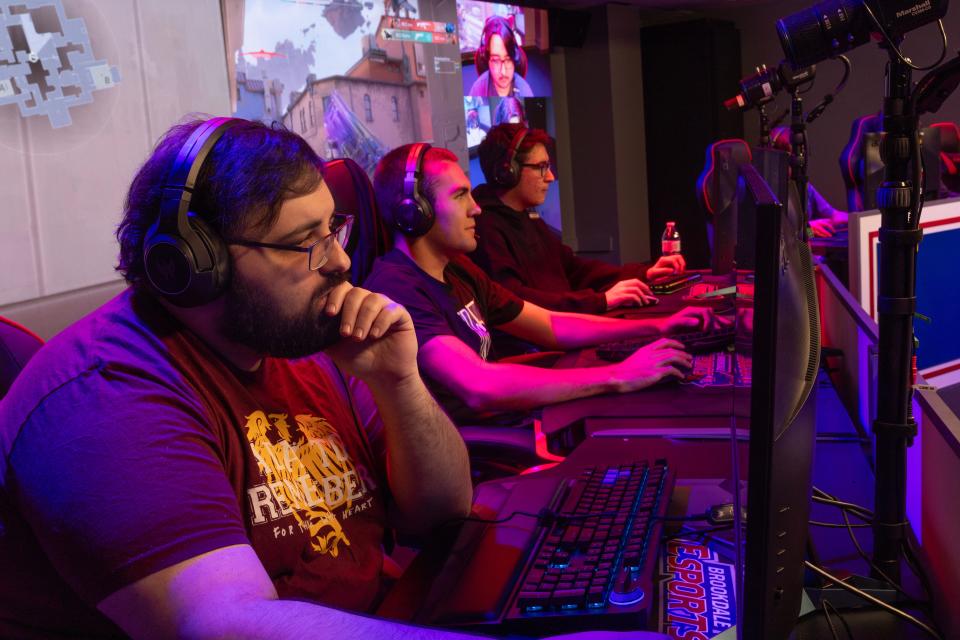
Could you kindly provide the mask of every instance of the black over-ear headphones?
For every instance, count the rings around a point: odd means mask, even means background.
[[[426,143],[416,143],[411,146],[406,162],[403,189],[403,199],[393,207],[393,223],[396,229],[407,236],[414,237],[422,236],[429,231],[435,221],[435,213],[432,205],[420,190],[426,152],[432,147]]]
[[[242,121],[231,118],[213,118],[198,126],[181,148],[167,178],[162,197],[159,217],[147,232],[144,241],[143,257],[146,276],[153,289],[176,306],[185,307],[199,306],[218,297],[225,287],[229,278],[230,264],[227,246],[217,233],[202,219],[190,211],[190,205],[197,176],[214,145],[227,130]]]
[[[521,146],[528,132],[527,128],[521,127],[514,135],[509,146],[508,151],[494,167],[494,183],[499,187],[506,189],[510,189],[516,186],[519,182],[522,168],[517,157]]]

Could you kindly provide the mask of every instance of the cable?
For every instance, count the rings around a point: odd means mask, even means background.
[[[812,501],[839,507],[845,511],[847,511],[865,521],[872,521],[873,517],[874,517],[872,513],[867,513],[861,512],[857,506],[852,504],[837,500],[813,496]]]
[[[816,120],[844,89],[850,76],[852,65],[849,59],[844,55],[835,57],[844,64],[844,73],[841,79],[832,92],[826,94],[821,102],[810,110],[806,117],[806,123],[809,124]]]
[[[861,506],[841,501],[814,486],[813,491],[823,497],[814,496],[813,500],[836,506],[841,506],[841,515],[844,520],[844,524],[840,525],[829,523],[819,523],[811,521],[811,523],[820,526],[836,526],[840,528],[846,528],[858,554],[868,565],[871,569],[899,593],[908,598],[923,603],[925,610],[930,598],[930,592],[924,586],[924,594],[926,601],[917,599],[903,589],[899,583],[891,579],[883,570],[878,567],[862,548],[853,531],[854,527],[871,527],[873,524],[857,525],[850,523],[848,516],[848,512],[865,519],[863,515],[852,510],[854,509],[867,513],[872,519],[873,513]],[[910,565],[915,574],[920,575],[914,567]]]
[[[896,608],[861,590],[847,583],[817,566],[805,560],[804,562],[805,566],[831,581],[838,586],[857,595],[889,612],[906,620],[923,630],[933,637],[939,640],[943,640],[936,630],[907,613]]]
[[[491,519],[472,516],[467,516],[455,518],[446,521],[439,526],[443,527],[450,526],[467,522],[475,522],[487,524],[500,524],[508,521],[518,516],[524,516],[540,520],[545,520],[550,519],[551,523],[555,517],[553,513],[547,509],[543,509],[537,514],[523,511],[515,511],[505,517],[497,519]],[[540,522],[541,526],[545,526],[547,522]]]
[[[916,555],[916,551],[913,546],[912,539],[909,535],[903,537],[902,551],[904,552],[904,558],[908,565],[920,582],[924,593],[925,598],[928,602],[932,602],[932,591],[929,579],[923,570]]]
[[[870,528],[873,526],[870,524],[855,524],[833,523],[810,520],[808,523],[809,525],[832,528],[847,528],[851,527],[856,528]]]
[[[948,47],[948,43],[947,38],[942,20],[937,21],[940,29],[942,44],[942,52],[940,58],[933,64],[927,67],[919,67],[915,65],[907,58],[901,52],[894,41],[886,31],[870,7],[868,3],[863,2],[861,6],[865,9],[886,42],[901,61],[912,69],[920,71],[926,71],[937,67],[944,59],[946,55]]]
[[[869,520],[874,517],[873,511],[860,505],[840,500],[813,485],[812,490],[816,495],[811,498],[815,501],[840,507],[844,509],[849,509],[855,515],[861,516],[865,519]]]
[[[863,518],[864,516],[852,510],[851,507],[874,516],[866,508],[837,500],[832,496],[814,486],[814,491],[824,497],[815,496],[814,500],[837,506],[841,505],[841,515],[844,521],[843,525],[837,525],[830,523],[824,523],[810,522],[819,526],[834,526],[846,528],[858,554],[868,565],[871,569],[896,591],[911,600],[917,600],[913,595],[909,594],[900,584],[892,579],[879,567],[873,561],[862,548],[853,530],[856,527],[871,527],[871,524],[861,525],[853,525],[848,518],[848,512]],[[919,600],[923,604],[925,611],[930,598],[928,589],[924,588],[925,601]],[[911,568],[916,575],[916,570],[911,564]]]
[[[829,614],[827,614],[827,608],[829,607],[840,620],[844,626],[847,636],[852,640],[854,637],[851,629],[839,610],[830,602],[824,599],[822,602],[825,614],[829,623]],[[831,623],[831,629],[833,632],[833,627]],[[834,637],[837,637],[834,631]]]
[[[840,640],[836,629],[833,624],[830,614],[829,608],[833,606],[828,601],[824,600],[822,603],[823,605],[822,610],[834,640]]]
[[[682,516],[673,517],[669,516],[657,516],[650,519],[655,520],[669,522],[703,521],[708,521],[708,514],[698,514],[700,515]]]
[[[724,525],[703,529],[684,529],[672,534],[662,536],[662,540],[665,541],[675,539],[684,536],[694,535],[701,536],[716,532],[729,530],[733,528],[732,522],[731,524]],[[732,545],[733,544],[719,538],[714,538],[714,540]]]

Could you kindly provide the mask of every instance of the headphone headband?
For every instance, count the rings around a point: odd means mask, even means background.
[[[240,120],[232,118],[219,117],[208,120],[197,127],[181,148],[168,174],[161,202],[157,230],[166,233],[175,233],[183,237],[191,232],[188,221],[188,215],[196,180],[205,161],[213,147],[228,129],[238,124]]]
[[[421,198],[420,189],[420,183],[423,177],[423,169],[426,152],[432,147],[427,143],[416,143],[411,146],[406,162],[404,184],[404,198],[409,198],[415,200]]]
[[[213,147],[228,129],[244,121],[239,119],[219,117],[211,119],[197,126],[180,148],[166,179],[161,199],[158,218],[148,230],[144,239],[143,256],[145,275],[155,291],[177,306],[186,307],[198,306],[214,299],[224,290],[230,275],[230,262],[227,247],[217,232],[201,218],[190,214],[190,206],[197,178]]]
[[[514,162],[519,151],[520,146],[525,139],[529,131],[526,127],[522,127],[516,132],[511,141],[509,149],[509,153],[507,161],[512,164]]]
[[[400,200],[394,207],[392,213],[392,220],[395,227],[406,236],[415,237],[423,235],[432,227],[435,217],[433,209],[428,199],[424,197],[420,190],[424,169],[426,153],[431,149],[431,145],[427,143],[416,143],[411,145],[406,160],[402,196]]]

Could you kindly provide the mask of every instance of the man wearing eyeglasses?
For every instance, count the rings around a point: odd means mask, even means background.
[[[593,314],[600,314],[620,307],[643,306],[656,301],[646,282],[654,278],[685,270],[685,261],[681,255],[662,256],[654,264],[632,263],[621,266],[578,257],[532,209],[544,203],[549,187],[555,180],[548,150],[551,140],[547,133],[538,129],[524,130],[522,125],[507,123],[492,127],[479,148],[480,164],[487,182],[475,188],[473,195],[483,212],[477,222],[478,248],[470,257],[494,280],[523,298],[551,310]],[[501,167],[509,164],[512,144],[517,147],[513,154],[519,171],[514,179],[505,181]]]
[[[485,22],[479,46],[474,55],[475,67],[479,75],[470,88],[466,95],[483,97],[492,96],[524,98],[533,96],[532,88],[525,79],[527,68],[527,58],[520,45],[510,20],[502,16],[492,14]]]
[[[397,303],[346,282],[350,261],[343,249],[353,218],[335,211],[319,158],[299,135],[243,120],[217,119],[175,126],[166,134],[131,183],[119,229],[120,271],[131,285],[128,290],[55,338],[32,359],[0,406],[0,637],[277,638],[456,637],[440,630],[403,630],[399,624],[355,614],[371,612],[385,591],[384,546],[388,526],[417,534],[470,511],[471,486],[464,442],[427,391],[416,368],[417,343],[409,314]],[[194,184],[170,182],[180,159],[199,147]],[[166,225],[169,199],[190,205],[182,227]],[[196,270],[182,288],[176,252],[193,254]],[[227,126],[220,138],[203,147],[202,127]]]

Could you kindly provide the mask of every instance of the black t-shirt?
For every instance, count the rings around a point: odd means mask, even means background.
[[[369,392],[359,381],[344,380],[323,354],[297,360],[265,359],[256,373],[236,371],[172,318],[150,296],[136,297],[128,291],[50,341],[30,362],[0,406],[0,637],[102,637],[121,633],[94,605],[122,587],[186,559],[233,544],[251,544],[282,598],[308,600],[368,612],[381,585],[387,493],[382,428]]]
[[[490,359],[495,350],[489,329],[510,322],[518,316],[523,307],[523,300],[491,280],[475,265],[462,256],[449,262],[444,271],[444,282],[439,281],[422,270],[413,260],[397,249],[393,249],[376,261],[363,287],[381,293],[404,306],[411,315],[420,347],[436,336],[449,335],[460,339],[485,360]],[[427,383],[439,402],[458,423],[474,418],[459,399],[448,392],[441,381],[433,380],[428,371],[424,372]]]
[[[530,302],[554,311],[599,314],[607,310],[604,292],[620,280],[638,278],[644,280],[649,263],[630,263],[618,266],[577,256],[543,220],[524,211],[517,211],[502,203],[490,186],[482,184],[473,191],[473,196],[483,211],[477,218],[478,249],[468,256],[496,282]]]

